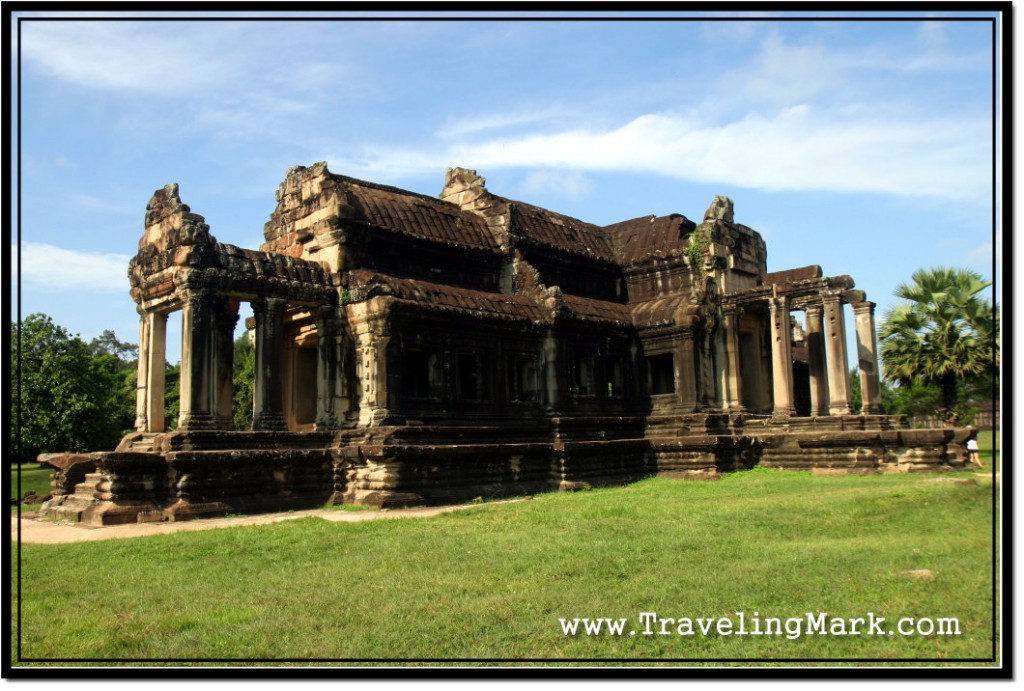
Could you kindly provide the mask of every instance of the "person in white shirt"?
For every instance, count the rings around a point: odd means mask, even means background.
[[[980,456],[977,430],[972,430],[966,441],[966,447],[968,454],[970,464],[979,468],[983,467]]]

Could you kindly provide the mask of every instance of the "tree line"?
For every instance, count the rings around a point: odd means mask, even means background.
[[[998,397],[999,341],[998,307],[984,298],[984,292],[991,284],[974,272],[962,269],[939,268],[915,271],[908,283],[899,284],[895,294],[901,301],[884,315],[879,333],[880,355],[886,377],[882,380],[883,408],[887,414],[935,415],[952,424],[970,424],[980,402]],[[134,429],[138,346],[120,341],[110,329],[87,343],[53,322],[51,318],[38,312],[12,325],[12,437],[15,460],[31,461],[41,452],[84,452],[113,449],[123,436]],[[255,366],[254,349],[246,333],[234,341],[233,414],[235,429],[251,428]],[[180,366],[166,363],[165,430],[177,428]],[[854,371],[851,377],[851,397],[855,413],[861,409],[860,382]]]
[[[11,437],[14,461],[28,462],[44,452],[87,452],[113,449],[124,435],[134,430],[139,346],[121,341],[110,329],[88,342],[56,324],[45,314],[36,313],[11,326],[11,382],[12,386]],[[255,352],[246,334],[235,340],[233,418],[237,430],[251,427]],[[180,364],[165,363],[165,430],[175,430],[178,422]]]

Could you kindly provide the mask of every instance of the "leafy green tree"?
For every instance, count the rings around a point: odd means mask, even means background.
[[[235,430],[247,430],[252,428],[255,372],[255,352],[247,332],[234,341],[233,406],[233,422]]]
[[[863,397],[859,373],[859,368],[855,367],[849,371],[849,380],[850,384],[849,391],[849,405],[853,414],[860,414],[863,407]]]
[[[925,382],[921,380],[915,380],[907,384],[893,387],[891,401],[893,413],[911,416],[924,415],[934,415],[941,406],[942,394],[940,387],[934,383]]]
[[[165,373],[165,430],[169,431],[173,431],[177,429],[179,416],[180,396],[180,363],[173,366],[167,363]]]
[[[84,452],[114,448],[123,434],[130,428],[134,417],[134,388],[123,373],[119,359],[112,354],[94,355],[89,345],[53,322],[50,317],[39,313],[28,316],[23,322],[12,324],[12,370],[13,375],[12,416],[16,456],[23,461],[31,460],[40,453],[65,451]]]
[[[911,283],[901,283],[894,294],[904,301],[888,311],[880,331],[881,355],[887,377],[911,393],[916,385],[937,385],[941,398],[934,412],[948,419],[955,419],[962,382],[992,375],[998,368],[998,322],[996,309],[982,294],[991,284],[974,271],[941,267],[914,272]]]
[[[120,341],[112,330],[104,330],[101,335],[93,339],[89,344],[90,351],[96,356],[109,355],[114,356],[119,362],[123,370],[132,367],[137,363],[138,351],[138,345]]]

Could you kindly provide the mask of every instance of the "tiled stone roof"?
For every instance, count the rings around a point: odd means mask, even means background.
[[[631,312],[629,306],[624,304],[599,300],[566,294],[563,298],[565,306],[573,316],[585,321],[597,321],[627,326],[632,324]]]
[[[420,280],[395,277],[367,270],[355,270],[348,273],[348,284],[350,295],[354,300],[364,300],[379,295],[389,295],[397,298],[416,302],[420,309],[454,311],[511,320],[527,320],[535,323],[550,320],[550,313],[532,300],[523,296],[501,294],[462,288]]]
[[[624,266],[636,263],[657,254],[667,256],[683,252],[689,243],[689,234],[695,226],[686,217],[678,214],[660,217],[648,216],[625,221],[604,227],[604,231],[610,236],[618,262]]]
[[[569,254],[580,255],[615,263],[615,254],[610,239],[600,227],[580,220],[525,203],[514,201],[509,201],[511,209],[510,229],[512,234],[534,244],[562,251]]]
[[[333,177],[345,188],[347,205],[351,210],[350,219],[375,227],[389,230],[413,237],[457,246],[498,251],[498,242],[488,227],[484,219],[475,214],[463,211],[453,204],[429,197],[398,189],[341,176]]]

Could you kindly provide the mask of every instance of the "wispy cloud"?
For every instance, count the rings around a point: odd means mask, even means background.
[[[310,130],[322,126],[325,113],[337,113],[338,87],[343,84],[346,97],[354,98],[366,93],[360,75],[343,55],[347,45],[337,46],[329,30],[294,24],[227,22],[134,22],[32,22],[23,26],[21,52],[29,81],[36,73],[54,81],[87,89],[90,95],[109,93],[98,100],[105,106],[117,102],[120,130],[127,136],[153,136],[153,132],[206,136],[218,144],[234,145],[241,141],[293,141],[296,130]]]
[[[84,87],[142,91],[167,95],[181,94],[196,89],[206,89],[226,80],[236,67],[226,55],[217,51],[217,45],[200,25],[183,26],[172,23],[108,23],[87,21],[82,23],[72,22],[33,22],[22,28],[22,57],[54,76]]]
[[[118,203],[92,195],[81,193],[72,193],[69,198],[73,202],[79,206],[94,210],[123,214],[134,214],[138,215],[139,209],[122,203]]]
[[[813,96],[842,82],[838,77],[843,68],[834,55],[830,54],[825,45],[819,42],[810,42],[796,44],[787,42],[775,31],[771,31],[762,41],[755,59],[723,73],[719,81],[717,92],[711,100],[734,101],[738,99],[750,104],[783,106],[806,102]]]
[[[23,282],[30,284],[34,290],[61,292],[71,290],[77,293],[90,292],[127,292],[129,287],[127,272],[130,255],[91,253],[67,249],[43,243],[29,242],[21,246],[21,277]],[[18,247],[12,246],[12,263]]]
[[[487,131],[502,130],[531,125],[563,119],[569,116],[568,110],[560,107],[548,107],[535,110],[525,110],[517,112],[488,113],[484,114],[454,118],[450,119],[438,133],[440,137],[447,139],[457,139]]]
[[[757,115],[719,125],[702,125],[685,116],[670,114],[646,114],[608,131],[578,130],[450,145],[431,152],[379,148],[339,159],[346,169],[362,175],[415,175],[456,164],[485,170],[508,167],[586,171],[630,171],[656,174],[692,181],[725,183],[742,187],[772,190],[816,190],[878,192],[906,196],[941,197],[962,200],[985,200],[990,193],[990,153],[963,142],[986,141],[988,122],[951,118],[917,121],[839,119],[835,114],[817,112],[808,106],[785,109],[769,117]]]
[[[793,39],[777,26],[767,25],[746,36],[755,43],[746,60],[727,70],[704,92],[705,98],[669,105],[673,94],[686,94],[685,82],[655,90],[665,98],[659,105],[635,106],[630,114],[610,122],[608,111],[578,108],[572,125],[551,115],[558,109],[499,111],[451,121],[433,140],[416,147],[333,148],[347,152],[343,158],[327,159],[360,176],[392,179],[423,174],[456,164],[485,170],[508,167],[579,172],[613,171],[647,173],[687,180],[769,190],[808,190],[885,193],[898,196],[939,198],[983,203],[991,197],[991,124],[985,107],[950,109],[908,98],[892,85],[906,82],[896,76],[907,71],[980,65],[969,52],[957,53],[942,23],[926,23],[913,41],[860,43],[856,48],[834,46],[817,33]],[[704,40],[717,40],[712,31]],[[642,81],[629,87],[643,89]]]
[[[529,196],[549,195],[556,198],[579,199],[586,197],[591,191],[591,182],[582,174],[576,171],[536,170],[527,175],[521,186],[521,191]]]

